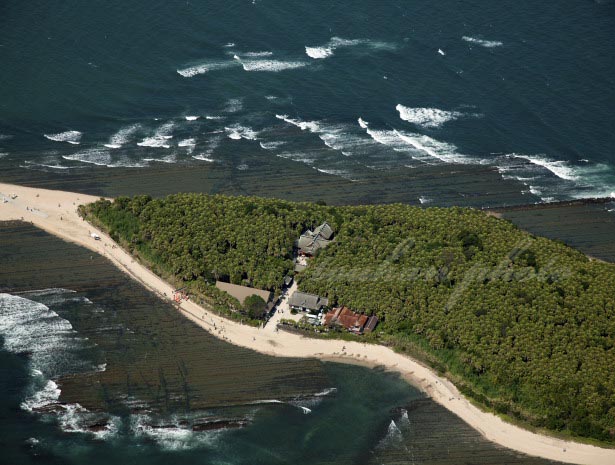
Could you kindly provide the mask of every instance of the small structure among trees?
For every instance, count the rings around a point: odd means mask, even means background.
[[[328,305],[328,299],[314,294],[310,294],[298,291],[290,297],[289,302],[290,307],[295,310],[300,311],[308,311],[317,312]]]
[[[374,315],[370,316],[354,312],[350,309],[344,306],[341,306],[333,309],[325,315],[325,326],[331,326],[337,324],[356,334],[360,334],[373,331],[378,322],[378,317]]]
[[[326,247],[331,242],[334,232],[330,225],[326,221],[312,231],[308,230],[301,235],[298,241],[297,246],[301,255],[312,256],[319,250]]]
[[[216,288],[222,290],[238,300],[249,317],[255,319],[262,318],[268,314],[274,306],[273,295],[271,291],[262,290],[240,285],[217,281]]]

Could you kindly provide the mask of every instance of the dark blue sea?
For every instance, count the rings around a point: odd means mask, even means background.
[[[493,182],[458,195],[497,204],[498,186],[511,185],[520,197],[504,202],[525,203],[615,195],[615,3],[610,0],[563,0],[558,2],[417,0],[295,1],[252,0],[68,1],[3,1],[0,10],[0,169],[23,170],[22,179],[32,176],[65,177],[99,167],[95,176],[104,177],[107,169],[171,170],[188,165],[197,170],[227,169],[224,179],[276,164],[284,168],[274,174],[283,183],[285,173],[299,171],[344,185],[375,183],[374,179],[403,175],[407,186],[424,171],[444,173],[447,181],[434,190],[426,181],[424,194],[416,190],[394,200],[438,204],[446,189],[461,191],[468,173],[488,170]],[[274,176],[268,167],[259,177]]]

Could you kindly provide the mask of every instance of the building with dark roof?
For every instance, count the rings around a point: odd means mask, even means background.
[[[328,299],[317,295],[297,291],[289,298],[289,306],[293,309],[300,311],[318,311],[327,306],[328,304]]]
[[[331,241],[334,232],[330,225],[326,222],[325,222],[312,231],[308,230],[302,234],[297,243],[300,254],[312,256],[319,250],[327,246]]]

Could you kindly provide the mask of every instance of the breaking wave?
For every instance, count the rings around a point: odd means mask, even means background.
[[[50,140],[58,142],[66,142],[70,144],[77,145],[79,144],[82,136],[81,132],[75,130],[67,131],[55,134],[44,134],[44,137]]]
[[[68,155],[63,155],[62,159],[101,166],[105,166],[111,168],[138,168],[148,166],[141,161],[135,161],[131,160],[126,157],[113,157],[108,149],[103,147],[92,147],[94,148],[87,149]]]
[[[519,181],[528,188],[528,192],[539,197],[544,203],[572,198],[611,197],[615,191],[615,170],[612,166],[602,163],[591,163],[574,164],[567,161],[551,159],[543,155],[529,155],[512,153],[500,156],[493,160],[487,160],[496,166],[503,178]]]
[[[246,139],[247,140],[257,140],[258,133],[252,129],[248,127],[243,126],[238,123],[224,128],[227,134],[227,137],[234,140]]]
[[[195,148],[196,144],[196,139],[192,138],[187,138],[189,139],[185,139],[178,142],[178,147],[180,147],[185,148],[188,154],[192,154]]]
[[[174,122],[167,122],[156,129],[155,133],[151,136],[144,139],[136,145],[148,147],[163,148],[169,149],[170,145],[168,141],[172,139],[172,132],[174,128],[175,124]]]
[[[466,115],[463,113],[452,111],[447,111],[435,108],[412,108],[397,104],[396,109],[399,113],[401,119],[424,128],[437,128],[441,126],[446,122],[453,121]]]
[[[286,142],[284,141],[271,141],[267,142],[261,142],[259,143],[260,147],[264,149],[265,150],[274,150],[286,144]]]
[[[199,75],[214,71],[218,71],[241,66],[245,72],[277,72],[305,67],[308,63],[301,61],[282,60],[272,59],[273,52],[265,51],[258,52],[234,53],[230,59],[219,61],[207,61],[199,64],[175,70],[183,77],[190,78]]]
[[[153,440],[160,448],[168,450],[188,450],[205,446],[213,446],[218,441],[220,437],[226,430],[220,429],[205,431],[195,431],[189,423],[191,422],[181,419],[175,418],[160,420],[147,415],[143,414],[141,415],[132,415],[129,420],[130,424],[130,432],[135,436]]]
[[[287,70],[291,70],[305,67],[308,63],[301,61],[288,61],[265,59],[250,59],[246,60],[238,59],[244,70],[250,72],[279,72]]]
[[[370,39],[346,39],[338,37],[332,37],[327,43],[319,46],[306,46],[305,51],[308,56],[313,59],[324,59],[332,56],[336,49],[359,46],[364,46],[366,50],[392,50],[396,49],[396,45],[387,42],[368,40]]]
[[[214,71],[222,70],[230,68],[237,65],[235,62],[226,60],[227,61],[212,61],[206,62],[191,66],[185,68],[177,69],[177,73],[184,77],[188,78]]]
[[[121,129],[118,132],[111,136],[107,144],[103,144],[108,148],[117,149],[121,148],[124,144],[128,143],[133,135],[141,129],[141,124],[135,124]]]
[[[525,160],[535,165],[540,166],[551,172],[553,174],[561,179],[573,181],[578,179],[577,173],[575,173],[575,169],[565,162],[563,161],[557,161],[551,160],[545,157],[514,154],[510,154],[511,157]]]

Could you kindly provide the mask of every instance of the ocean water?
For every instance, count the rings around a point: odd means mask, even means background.
[[[363,188],[362,199],[428,204],[512,204],[615,195],[615,61],[615,3],[609,0],[566,0],[555,3],[520,1],[507,3],[406,0],[335,2],[328,1],[218,0],[125,1],[87,2],[69,0],[61,2],[3,2],[0,9],[0,179],[28,181],[44,175],[47,183],[78,179],[105,180],[127,170],[134,176],[156,174],[156,184],[169,184],[165,192],[182,189],[182,178],[195,173],[219,173],[219,178],[199,190],[253,192],[255,183],[282,183],[296,172],[312,189],[325,183],[341,186],[338,190]],[[238,185],[252,171],[258,180]]]
[[[182,463],[189,464],[394,464],[398,463],[499,465],[506,464],[541,465],[550,463],[508,451],[483,439],[479,434],[393,374],[355,366],[270,357],[232,346],[204,332],[151,293],[130,280],[106,260],[21,222],[0,223],[0,385],[3,395],[0,401],[2,452],[0,463],[12,464]]]

